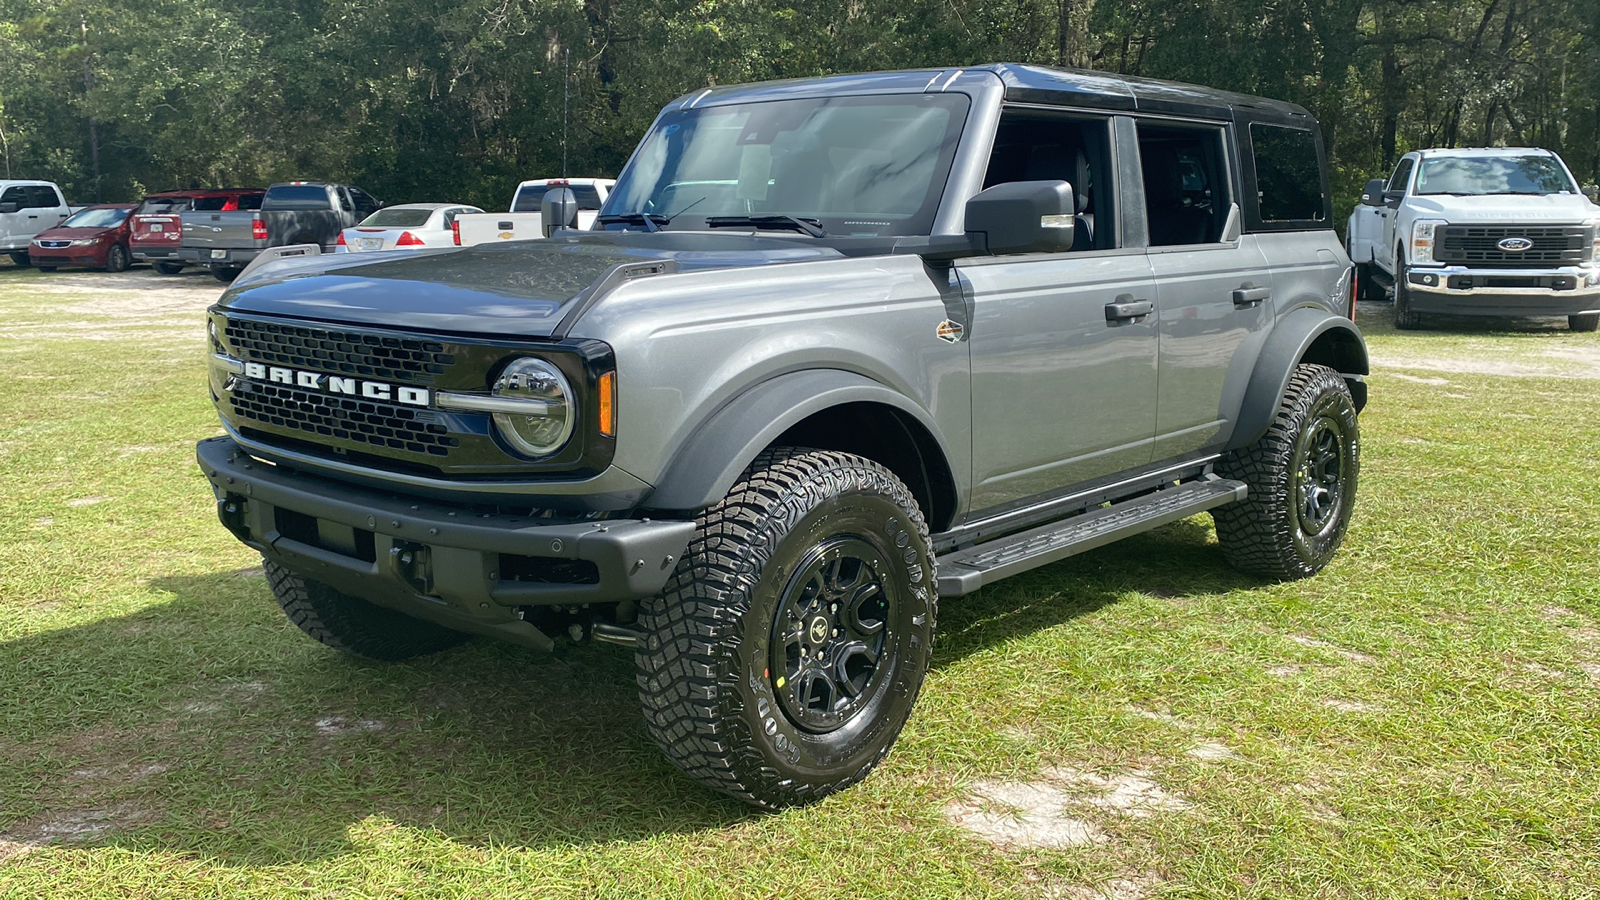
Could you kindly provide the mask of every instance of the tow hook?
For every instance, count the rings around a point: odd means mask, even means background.
[[[217,502],[218,517],[221,523],[237,538],[247,543],[251,540],[246,519],[249,504],[241,495],[226,493]]]
[[[393,544],[389,556],[390,569],[393,574],[419,594],[430,597],[434,592],[434,587],[430,549],[425,545],[412,542],[396,540]]]

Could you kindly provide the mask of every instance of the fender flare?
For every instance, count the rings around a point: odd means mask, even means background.
[[[813,414],[848,403],[871,402],[890,406],[914,418],[939,443],[946,460],[951,457],[929,415],[902,394],[863,375],[839,369],[811,369],[780,375],[749,388],[704,420],[674,452],[645,505],[657,509],[686,510],[701,509],[721,500],[756,456],[789,429]]]
[[[1306,306],[1291,311],[1278,322],[1261,351],[1248,383],[1233,436],[1225,448],[1231,450],[1250,445],[1260,438],[1270,426],[1295,368],[1321,339],[1325,344],[1317,349],[1317,361],[1331,366],[1341,373],[1349,385],[1358,412],[1366,405],[1365,375],[1369,374],[1368,352],[1361,334],[1350,320],[1319,307]]]

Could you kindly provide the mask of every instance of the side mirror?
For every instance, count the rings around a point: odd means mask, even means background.
[[[1392,209],[1398,207],[1405,195],[1405,190],[1384,190],[1381,194],[1382,205]]]
[[[578,212],[578,205],[574,192],[568,188],[553,188],[546,191],[541,204],[541,224],[544,236],[548,238],[556,231],[576,228]]]
[[[1366,185],[1361,196],[1360,203],[1365,206],[1374,207],[1381,207],[1384,203],[1383,195],[1385,183],[1384,179],[1372,179]]]
[[[929,262],[940,262],[974,256],[1069,251],[1074,243],[1076,201],[1072,186],[1068,182],[1055,180],[1003,183],[982,191],[968,200],[965,209],[965,234],[961,236],[933,236],[919,253]]]
[[[4,203],[0,203],[0,214],[14,213],[18,212],[20,208],[20,204],[15,202],[8,202]]]

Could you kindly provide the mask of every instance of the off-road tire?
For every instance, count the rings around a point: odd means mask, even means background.
[[[108,249],[105,270],[109,273],[121,273],[130,267],[130,258],[128,250],[120,244],[114,244]]]
[[[290,571],[270,561],[263,560],[264,570],[276,600],[291,622],[312,638],[329,647],[344,653],[380,661],[397,661],[448,649],[468,639],[468,635],[376,605]]]
[[[1395,327],[1399,330],[1415,330],[1421,328],[1421,315],[1411,308],[1410,293],[1405,266],[1397,250],[1393,294],[1393,310]]]
[[[1360,461],[1359,425],[1352,395],[1340,374],[1327,366],[1302,364],[1296,367],[1270,427],[1254,444],[1229,452],[1218,465],[1219,475],[1247,482],[1248,499],[1212,510],[1221,549],[1229,563],[1240,570],[1282,582],[1312,576],[1325,567],[1342,544],[1355,503]],[[1327,451],[1336,453],[1334,483],[1327,480]],[[1314,504],[1317,513],[1307,516],[1307,502]]]
[[[810,803],[860,781],[885,757],[912,710],[928,666],[937,610],[934,561],[925,520],[910,492],[894,474],[872,460],[840,452],[779,448],[759,455],[724,499],[698,516],[696,534],[662,594],[643,602],[639,618],[642,635],[636,654],[639,690],[648,730],[670,759],[696,782],[754,805],[773,808]],[[881,636],[870,676],[853,692],[840,681],[829,691],[818,671],[846,671],[846,643],[826,637],[827,646],[809,644],[830,603],[805,600],[818,596],[839,598],[833,633],[849,641],[855,627],[876,615]],[[816,648],[798,660],[800,674],[788,680],[795,652],[809,646]],[[849,585],[840,585],[852,558],[859,564]],[[828,699],[814,706],[818,691],[827,691]],[[837,714],[839,723],[817,721]]]
[[[157,262],[153,263],[154,270],[159,274],[168,276],[177,275],[181,273],[184,267],[181,263]]]
[[[1594,332],[1600,329],[1600,314],[1591,313],[1568,316],[1569,329],[1574,332]]]
[[[13,264],[18,267],[28,267],[32,264],[28,253],[24,251],[23,252],[11,251],[8,254]]]

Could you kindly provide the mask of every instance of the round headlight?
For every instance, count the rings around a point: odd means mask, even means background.
[[[525,410],[495,412],[492,417],[502,436],[517,450],[531,456],[547,456],[563,447],[573,432],[576,414],[573,394],[570,385],[558,368],[546,361],[534,358],[521,358],[508,365],[493,386],[493,396],[525,405]]]

